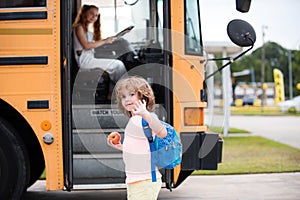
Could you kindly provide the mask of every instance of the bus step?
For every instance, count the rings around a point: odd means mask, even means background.
[[[101,154],[73,154],[73,174],[74,184],[78,184],[91,183],[95,184],[108,183],[120,183],[124,182],[125,178],[125,172],[124,163],[122,159],[122,153],[103,153]]]
[[[121,143],[123,143],[124,135],[124,130],[122,129],[104,129],[106,130],[100,129],[74,129],[73,132],[73,153],[108,153],[117,152],[119,151],[107,145],[107,137],[110,133],[115,131],[120,133],[121,137]]]
[[[104,128],[102,129],[109,128],[124,128],[128,122],[129,118],[119,111],[116,105],[106,104],[102,104],[104,105],[73,105],[72,107],[73,119],[73,128],[80,129],[95,129]]]
[[[115,184],[82,184],[78,183],[77,185],[73,185],[73,190],[101,190],[122,189],[126,189],[126,184],[124,183],[118,183],[124,180],[123,179],[121,180],[115,180],[111,182],[115,182]]]

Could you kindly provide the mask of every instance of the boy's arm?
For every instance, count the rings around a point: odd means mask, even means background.
[[[166,137],[167,133],[166,129],[165,127],[155,115],[150,113],[146,108],[146,103],[143,99],[143,102],[141,101],[136,102],[135,106],[135,110],[131,111],[135,114],[139,115],[147,121],[151,129],[158,137],[162,138]]]

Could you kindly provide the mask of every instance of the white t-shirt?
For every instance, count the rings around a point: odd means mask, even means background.
[[[152,179],[151,172],[151,160],[150,162],[151,157],[149,144],[147,139],[144,134],[142,126],[142,120],[141,116],[134,116],[130,118],[130,119],[125,129],[124,139],[123,144],[123,158],[125,165],[126,179],[126,183],[131,183],[148,179]],[[161,178],[160,172],[156,168],[156,177]]]

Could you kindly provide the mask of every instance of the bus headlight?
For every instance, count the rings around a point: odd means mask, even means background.
[[[48,144],[49,145],[53,143],[54,141],[54,137],[52,133],[47,132],[47,133],[44,134],[43,139],[44,143]]]

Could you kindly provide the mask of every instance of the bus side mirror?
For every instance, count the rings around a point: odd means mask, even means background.
[[[228,62],[218,69],[212,73],[208,75],[204,81],[204,86],[206,80],[213,76],[218,72],[219,72],[227,66],[234,62],[236,60],[244,55],[252,49],[256,40],[256,35],[255,31],[251,25],[248,22],[238,19],[237,19],[230,21],[227,27],[227,33],[232,42],[239,46],[244,47],[249,47],[249,48],[233,58],[229,57],[230,58],[220,58],[208,59],[200,61],[200,63],[204,63],[205,61],[222,60],[229,60]]]
[[[244,47],[253,46],[256,40],[256,35],[255,31],[251,25],[247,22],[239,19],[235,19],[235,20],[230,21],[227,27],[227,33],[232,42],[239,46]]]
[[[222,70],[227,66],[234,62],[236,60],[244,55],[252,49],[256,40],[256,35],[255,31],[251,25],[247,22],[239,19],[235,19],[235,20],[230,21],[227,27],[227,33],[232,42],[239,46],[244,47],[250,47],[245,51],[244,51],[233,58],[230,57],[226,58],[215,58],[211,59],[201,60],[200,63],[203,63],[207,61],[220,60],[229,60],[229,61],[212,73],[206,76],[206,77],[203,82],[203,87],[204,89],[200,91],[201,97],[201,101],[207,102],[206,87],[207,87],[206,82],[209,78],[213,77],[214,75]]]
[[[251,0],[236,0],[236,10],[237,10],[243,13],[248,12],[250,8]]]

